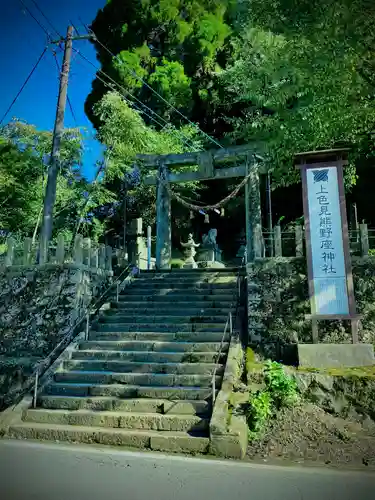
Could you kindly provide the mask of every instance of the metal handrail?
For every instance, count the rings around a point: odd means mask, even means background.
[[[31,390],[34,385],[33,406],[35,409],[38,389],[38,381],[57,358],[56,353],[60,352],[64,346],[70,343],[79,333],[77,330],[80,325],[86,320],[86,328],[85,337],[87,338],[90,316],[94,314],[95,315],[102,306],[103,299],[116,284],[117,290],[117,298],[119,291],[119,284],[125,273],[129,274],[129,269],[136,266],[132,264],[128,264],[124,270],[120,274],[106,289],[96,301],[93,305],[88,304],[80,318],[75,321],[63,338],[54,348],[37,366],[24,385],[24,389],[19,393],[16,390],[7,394],[7,399],[12,400],[12,395],[17,395],[17,401],[15,404]]]
[[[212,387],[212,406],[215,402],[216,398],[216,375],[220,358],[222,351],[224,340],[229,326],[230,337],[232,337],[233,331],[233,315],[231,310],[228,315],[223,334],[221,341],[217,358],[213,372],[211,381]],[[236,286],[238,286],[238,294],[236,303],[235,314],[235,318],[237,317],[238,307],[241,295],[240,272],[244,266],[244,262],[247,263],[247,257],[246,252],[241,261],[237,275]],[[233,306],[233,302],[230,307],[232,310]]]

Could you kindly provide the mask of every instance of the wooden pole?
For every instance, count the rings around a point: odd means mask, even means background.
[[[64,128],[64,120],[67,97],[67,90],[71,56],[72,50],[72,45],[73,27],[69,26],[67,32],[67,36],[65,40],[65,47],[62,70],[61,74],[58,100],[52,146],[51,161],[48,172],[48,177],[44,201],[43,218],[40,242],[41,246],[40,253],[44,252],[45,248],[48,248],[48,244],[52,234],[53,224],[53,212],[56,196],[56,190],[58,173],[60,165],[60,149]]]

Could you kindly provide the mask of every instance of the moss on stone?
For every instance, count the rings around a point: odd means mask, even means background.
[[[373,379],[375,378],[375,364],[374,366],[360,367],[342,367],[321,369],[317,368],[305,368],[299,367],[297,371],[303,373],[303,372],[310,373],[321,373],[326,375],[346,377],[356,376],[359,377],[367,377]]]

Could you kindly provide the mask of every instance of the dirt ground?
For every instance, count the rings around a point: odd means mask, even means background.
[[[294,407],[281,410],[276,418],[270,421],[262,436],[249,444],[247,455],[249,459],[275,460],[282,459],[290,462],[305,463],[327,464],[340,466],[345,465],[370,469],[375,469],[375,423],[369,419],[361,423],[334,417],[313,404],[302,402]]]

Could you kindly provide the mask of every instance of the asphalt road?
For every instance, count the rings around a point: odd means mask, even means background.
[[[0,496],[1,500],[139,500],[240,500],[375,500],[375,473],[368,473],[352,471],[341,471],[324,468],[284,467],[229,461],[203,459],[135,452],[88,446],[49,444],[0,440]]]

